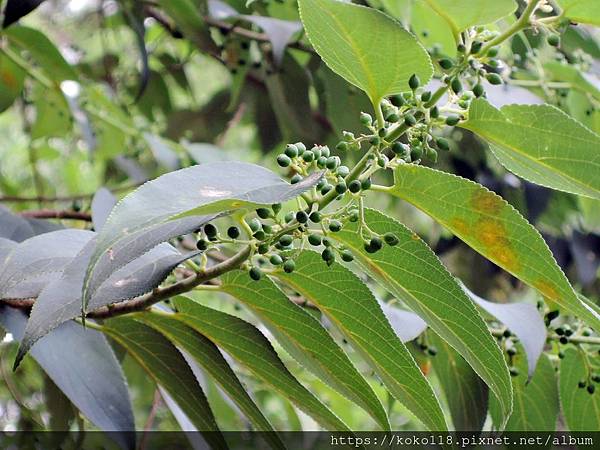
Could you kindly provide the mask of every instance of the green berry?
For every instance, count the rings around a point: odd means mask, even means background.
[[[269,260],[271,264],[277,266],[282,264],[283,262],[283,260],[281,256],[277,254],[275,254],[271,256]]]
[[[262,230],[266,233],[264,234],[271,234],[273,233],[273,229],[271,225],[265,224],[263,224],[262,226]]]
[[[451,87],[453,92],[456,94],[460,93],[462,91],[463,87],[461,82],[458,78],[454,78],[451,83]]]
[[[439,110],[437,106],[433,106],[430,110],[430,117],[433,118],[438,118],[439,116]]]
[[[419,77],[415,74],[413,74],[410,78],[408,83],[410,88],[414,91],[415,90],[420,86],[420,81]]]
[[[445,123],[450,126],[453,126],[457,125],[460,120],[459,116],[455,115],[451,115],[446,118]]]
[[[313,152],[311,151],[304,151],[302,155],[302,159],[306,162],[310,163],[311,162],[315,159],[315,156]]]
[[[395,123],[399,121],[400,119],[399,115],[397,113],[393,113],[393,112],[389,114],[385,117],[386,122]]]
[[[335,189],[338,194],[344,194],[347,190],[347,186],[345,182],[344,181],[340,181],[340,182],[336,184]]]
[[[578,383],[578,388],[580,388],[581,389],[586,387],[587,383],[585,380],[580,380]]]
[[[255,218],[252,218],[248,223],[248,225],[253,233],[256,232],[261,229],[261,224],[259,220]]]
[[[364,190],[369,190],[371,187],[372,183],[370,178],[365,178],[367,179],[362,180],[361,185],[361,189]]]
[[[558,35],[554,34],[550,34],[549,36],[548,34],[547,40],[548,44],[552,46],[557,47],[560,45],[560,38]]]
[[[403,157],[409,153],[409,148],[407,145],[400,142],[394,142],[391,147],[392,152],[395,154]]]
[[[318,158],[320,158],[322,153],[321,148],[320,146],[316,145],[311,149],[311,151],[314,155],[314,159],[318,160]]]
[[[330,156],[330,151],[329,147],[325,145],[320,147],[321,152],[321,156],[326,157],[326,158]]]
[[[240,231],[238,227],[233,226],[229,228],[228,227],[227,234],[231,239],[237,239],[240,235]]]
[[[329,238],[325,237],[322,240],[322,245],[324,245],[326,247],[330,247],[332,245],[332,241]]]
[[[443,58],[438,61],[439,64],[442,69],[447,70],[451,69],[454,65],[453,61],[447,58]]]
[[[494,47],[490,49],[489,49],[487,53],[487,56],[493,58],[497,56],[499,52],[499,51],[498,47]]]
[[[511,356],[513,356],[517,354],[517,352],[516,348],[512,347],[511,347],[507,349],[507,354]]]
[[[327,158],[324,156],[320,156],[317,160],[317,166],[320,168],[325,168],[327,163]]]
[[[477,83],[473,88],[473,93],[475,96],[475,97],[479,98],[483,96],[485,92],[483,85],[479,83]]]
[[[565,333],[563,328],[562,327],[558,327],[555,329],[555,333],[560,336],[563,336]]]
[[[322,240],[320,236],[316,234],[310,234],[308,237],[308,241],[311,245],[316,246],[322,245],[321,244]]]
[[[341,257],[344,262],[351,262],[354,260],[354,256],[353,255],[350,251],[346,250],[343,250],[341,253]]]
[[[353,181],[349,183],[348,188],[349,191],[353,193],[357,193],[360,192],[361,188],[361,182],[358,180],[353,180]]]
[[[594,373],[591,378],[593,382],[598,383],[600,383],[600,374],[596,373]]]
[[[263,255],[269,252],[270,247],[269,246],[267,243],[261,243],[257,248],[258,253],[262,255]]]
[[[292,162],[289,156],[288,156],[284,154],[281,154],[277,156],[277,162],[280,167],[289,167]]]
[[[519,375],[519,372],[517,368],[513,367],[512,366],[509,370],[510,375],[511,377],[515,377]]]
[[[341,177],[344,178],[348,176],[350,172],[350,170],[347,166],[341,165],[343,166],[339,166],[336,171],[336,174]]]
[[[371,247],[377,250],[380,250],[383,246],[383,241],[378,237],[374,237],[370,240],[369,244]]]
[[[297,174],[296,174],[291,178],[290,182],[291,184],[295,184],[299,183],[303,179],[301,175]]]
[[[564,359],[564,357],[565,355],[563,351],[559,351],[558,354],[558,358],[560,359]]]
[[[326,167],[331,170],[333,170],[337,168],[340,164],[340,160],[339,157],[333,156],[327,159]]]
[[[591,395],[593,395],[595,391],[595,385],[591,384],[590,383],[587,387],[587,392]]]
[[[415,125],[417,122],[416,118],[411,114],[409,113],[404,116],[404,122],[407,126],[411,127]]]
[[[477,54],[481,49],[483,45],[484,44],[480,41],[476,41],[478,40],[474,41],[473,41],[471,45],[471,53],[473,54]]]
[[[410,157],[412,161],[415,161],[421,159],[423,155],[423,150],[422,146],[413,146],[411,149],[410,153]]]
[[[256,232],[253,235],[254,238],[260,241],[264,240],[266,238],[266,234],[264,231],[260,230]]]
[[[499,74],[494,73],[490,73],[486,75],[486,78],[489,83],[493,85],[499,85],[503,84],[503,81]]]
[[[398,237],[394,234],[390,232],[384,235],[384,239],[385,243],[391,246],[394,246],[398,244],[400,242],[399,241]]]
[[[380,140],[379,136],[372,136],[369,140],[369,144],[373,146],[375,146],[379,145],[380,141]]]
[[[445,139],[441,137],[438,137],[436,140],[436,144],[439,149],[446,151],[450,150],[450,146],[448,140]]]
[[[352,210],[351,212],[350,210],[349,220],[350,222],[355,223],[359,220],[359,214],[358,210]]]
[[[436,356],[438,352],[437,348],[432,346],[428,347],[427,351],[430,356]]]
[[[207,237],[211,238],[216,237],[217,233],[218,232],[216,227],[215,226],[211,224],[208,224],[204,226],[204,233],[205,233]]]
[[[320,222],[322,218],[320,212],[316,211],[313,211],[309,216],[310,221],[314,223],[318,223]]]
[[[566,345],[569,341],[567,337],[566,336],[562,336],[559,340],[559,341],[562,345]]]
[[[404,105],[405,103],[404,97],[401,95],[394,95],[390,97],[390,102],[396,107],[400,107]]]
[[[258,208],[256,211],[257,215],[262,219],[267,219],[272,216],[272,212],[270,209],[264,208]]]
[[[348,143],[343,141],[341,141],[336,145],[336,149],[339,151],[347,151],[348,149]]]
[[[259,281],[261,279],[262,275],[262,274],[261,270],[257,267],[252,267],[249,272],[249,275],[251,279],[255,281]]]
[[[294,157],[298,156],[298,148],[293,144],[288,144],[285,149],[284,154],[290,158],[294,158]]]
[[[325,195],[333,189],[333,186],[330,184],[325,184],[321,189],[321,191],[320,191],[322,195]]]
[[[290,223],[295,217],[295,213],[292,211],[289,212],[285,214],[287,215],[284,216],[284,220],[286,223]]]
[[[364,112],[361,112],[360,117],[360,122],[365,126],[371,126],[372,124],[373,119],[372,119],[371,115],[368,114]]]
[[[291,245],[293,241],[293,237],[290,235],[284,235],[279,238],[279,242],[282,246],[287,247]]]
[[[197,249],[201,251],[205,251],[208,248],[209,244],[206,240],[201,239],[197,241],[196,245]]]
[[[333,261],[335,259],[335,255],[332,249],[330,248],[325,248],[321,254],[322,259],[327,262]]]
[[[421,94],[421,101],[426,102],[427,102],[431,99],[432,95],[432,92],[430,91],[426,91]]]
[[[283,268],[286,273],[291,273],[294,271],[296,266],[294,261],[290,259],[288,260],[286,260],[283,265]]]
[[[341,222],[337,220],[332,220],[329,224],[329,230],[332,232],[338,232],[342,229],[342,225],[343,226]]]
[[[303,224],[307,222],[308,222],[309,218],[308,214],[304,211],[298,211],[296,214],[296,219],[299,223]]]
[[[276,203],[276,204],[271,205],[271,209],[273,210],[274,214],[278,214],[281,210],[282,209],[282,205],[280,203]]]

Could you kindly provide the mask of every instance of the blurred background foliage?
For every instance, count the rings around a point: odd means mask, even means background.
[[[302,37],[295,0],[226,0],[238,14],[255,14],[284,21],[264,24],[231,14],[222,4],[210,12],[203,0],[143,1],[123,0],[47,0],[34,12],[0,33],[0,47],[14,58],[0,52],[0,201],[16,212],[43,209],[89,211],[92,195],[103,185],[119,195],[157,175],[193,164],[219,160],[243,160],[276,169],[275,157],[289,141],[328,144],[334,148],[344,130],[360,133],[359,112],[371,110],[366,97],[324,66]],[[440,154],[440,168],[477,181],[505,197],[543,233],[555,256],[577,289],[596,302],[600,293],[600,202],[535,186],[508,174],[468,131],[450,130],[452,151]],[[564,32],[559,53],[533,32],[524,32],[512,41],[512,50],[501,56],[508,63],[496,69],[501,74],[511,73],[511,84],[488,89],[488,98],[498,106],[509,103],[552,103],[600,133],[600,48],[598,32],[584,26],[571,26]],[[29,357],[17,374],[10,371],[16,348],[8,335],[0,346],[0,430],[36,429],[58,423],[59,427],[92,428]],[[478,295],[500,302],[524,301],[535,304],[539,300],[534,292],[471,250],[424,215],[398,201],[371,194],[367,202],[382,209],[420,233],[456,276]],[[456,50],[447,26],[422,2],[371,0],[370,5],[384,9],[413,31],[433,56],[450,55]],[[130,388],[138,429],[177,430],[177,422],[154,385],[136,363],[126,356],[123,365]],[[277,429],[293,430],[317,428],[312,420],[246,374],[244,381],[252,385],[260,406]],[[372,418],[306,372],[282,351],[284,362],[354,429],[372,429]],[[207,376],[202,382],[222,430],[246,429],[249,425]],[[246,312],[219,294],[204,293],[197,299],[257,323]],[[393,429],[416,429],[419,425],[407,419],[402,408],[390,398],[388,404]],[[419,349],[420,337],[412,348],[424,372],[430,373],[432,356]],[[277,56],[269,49],[287,44],[289,48]],[[561,70],[560,60],[568,61],[575,72]],[[371,378],[374,387],[383,396],[386,392]],[[382,290],[379,298],[392,301]],[[439,389],[438,379],[432,375],[432,383]],[[549,353],[556,358],[557,344]]]

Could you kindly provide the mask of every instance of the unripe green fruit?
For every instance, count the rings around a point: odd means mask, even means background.
[[[357,193],[360,192],[361,188],[361,182],[358,180],[353,180],[353,181],[349,183],[348,187],[349,191],[353,193]]]
[[[488,73],[486,76],[487,81],[491,84],[494,85],[500,85],[504,82],[503,81],[499,74],[493,73]]]
[[[323,238],[322,239],[322,245],[324,245],[326,247],[331,247],[332,243],[332,242],[329,238],[325,237]]]
[[[262,226],[262,230],[267,234],[272,234],[273,232],[273,228],[272,226],[267,224],[263,224]]]
[[[321,254],[323,260],[327,262],[332,261],[335,259],[335,255],[333,251],[329,248],[325,248]]]
[[[394,246],[398,244],[400,242],[399,241],[398,237],[394,234],[390,232],[384,235],[384,242],[390,246]]]
[[[269,245],[266,243],[261,243],[257,248],[257,250],[259,254],[263,255],[269,252]]]
[[[398,122],[400,119],[399,115],[396,113],[392,113],[388,115],[387,115],[385,119],[387,122],[394,123]]]
[[[260,241],[264,240],[266,238],[266,234],[264,231],[260,230],[256,232],[253,235],[254,238]]]
[[[561,327],[559,327],[555,329],[555,333],[560,336],[563,336],[565,333],[564,329]]]
[[[414,146],[411,148],[410,157],[412,161],[415,161],[421,159],[423,155],[423,148],[420,146]]]
[[[586,387],[587,383],[585,380],[580,380],[578,383],[578,388],[580,388],[581,389]]]
[[[550,34],[549,36],[548,34],[547,40],[548,44],[552,46],[557,47],[560,45],[560,38],[558,35],[554,34]]]
[[[338,194],[344,194],[347,190],[347,186],[345,182],[342,181],[337,184],[336,183],[335,189]]]
[[[338,232],[342,229],[342,225],[343,226],[341,222],[337,220],[332,220],[329,224],[329,230],[332,232]]]
[[[257,215],[261,218],[263,219],[267,219],[272,216],[272,211],[266,208],[258,208],[256,211]]]
[[[474,54],[478,53],[481,49],[483,45],[484,44],[480,41],[475,40],[471,45],[471,53]]]
[[[237,239],[240,235],[240,231],[238,227],[233,226],[229,228],[228,227],[227,234],[231,239]]]
[[[284,154],[281,154],[277,156],[277,164],[281,167],[289,167],[292,162],[289,156],[288,156]]]
[[[566,345],[569,341],[567,337],[566,336],[562,336],[559,340],[559,341],[562,345]]]
[[[341,141],[336,145],[336,149],[339,151],[347,151],[348,149],[348,143],[343,141]]]
[[[362,180],[361,185],[361,189],[363,190],[367,190],[371,188],[372,183],[370,178],[365,178],[367,179]]]
[[[308,237],[308,241],[311,245],[316,246],[322,245],[321,244],[322,240],[320,236],[316,234],[310,234]]]
[[[596,383],[600,383],[600,374],[595,373],[595,374],[592,375],[591,380]]]
[[[461,81],[457,78],[454,78],[451,83],[451,87],[454,93],[457,94],[461,92],[463,88]]]
[[[317,145],[315,145],[311,150],[314,156],[314,159],[317,160],[321,155],[322,154],[321,147]]]
[[[450,150],[450,146],[448,140],[444,139],[446,138],[439,137],[437,138],[436,139],[436,144],[438,148],[445,151],[449,151]]]
[[[336,169],[339,165],[340,164],[340,160],[339,157],[334,156],[327,158],[327,162],[326,167],[331,170],[332,170]]]
[[[394,95],[390,97],[390,102],[396,107],[400,107],[404,105],[405,103],[404,97],[403,96],[398,94],[399,95]]]
[[[384,168],[386,167],[388,162],[389,162],[388,158],[384,155],[382,155],[377,158],[377,163],[379,167]]]
[[[275,254],[271,256],[269,260],[271,264],[277,266],[277,265],[281,265],[283,262],[283,260],[280,255]]]
[[[373,119],[372,119],[371,115],[367,114],[368,113],[361,112],[360,117],[360,121],[364,126],[368,126],[372,125],[372,123]]]
[[[249,272],[249,275],[251,279],[255,281],[259,281],[262,277],[262,273],[260,269],[256,267],[252,267]]]
[[[460,120],[459,116],[453,115],[451,115],[446,118],[445,123],[450,126],[454,126],[457,125]]]
[[[196,245],[197,249],[201,251],[205,251],[208,248],[209,244],[206,240],[201,239],[197,241]]]
[[[590,383],[587,387],[587,392],[591,395],[593,395],[595,391],[595,385],[591,384]]]
[[[300,156],[305,150],[306,152],[306,147],[302,142],[298,142],[294,144],[297,148]]]
[[[341,257],[344,262],[351,262],[354,260],[354,256],[353,255],[350,251],[346,250],[343,250],[341,253]]]
[[[437,106],[433,106],[430,110],[430,117],[433,118],[438,118],[439,116],[439,110]]]
[[[377,136],[373,136],[369,139],[369,143],[373,146],[375,146],[379,145],[380,141],[379,137]]]
[[[408,83],[410,88],[413,90],[416,90],[420,85],[420,81],[419,77],[415,74],[413,74],[410,78]]]
[[[358,210],[354,210],[350,211],[349,221],[353,223],[356,223],[359,219],[359,214]]]
[[[380,250],[382,247],[383,249],[383,242],[380,238],[375,236],[370,240],[369,245],[373,248],[377,250]]]
[[[299,223],[303,224],[307,222],[308,222],[309,218],[308,214],[304,211],[298,211],[296,214],[296,219]]]
[[[427,351],[430,356],[436,356],[438,352],[437,348],[432,346],[428,348]]]
[[[350,169],[346,166],[339,166],[336,171],[336,174],[341,177],[344,178],[348,176],[350,172]]]
[[[512,366],[509,370],[510,375],[511,377],[515,377],[519,375],[519,372],[517,368],[513,367]]]
[[[290,183],[292,184],[296,184],[301,181],[303,179],[301,175],[297,174],[296,174],[291,178]]]
[[[475,97],[479,98],[484,95],[485,91],[483,85],[479,83],[477,83],[473,88],[473,93],[475,96]]]
[[[564,357],[565,355],[563,351],[559,351],[558,354],[558,358],[560,359],[564,359]]]
[[[288,144],[285,149],[284,154],[290,158],[294,158],[294,157],[298,156],[298,148],[293,144]]]
[[[453,61],[447,58],[443,58],[438,61],[439,64],[442,69],[447,70],[451,69],[454,65]]]
[[[381,128],[378,132],[379,137],[384,138],[387,134],[387,129],[385,128]]]
[[[205,233],[207,237],[211,238],[216,236],[218,231],[217,232],[217,228],[214,225],[210,224],[208,224],[204,226],[204,233]]]
[[[421,94],[421,101],[426,102],[427,102],[431,99],[432,95],[432,92],[430,91],[426,91]]]
[[[292,273],[295,269],[296,266],[294,261],[290,259],[291,260],[286,260],[283,265],[283,268],[286,273]]]
[[[287,223],[291,222],[294,218],[295,217],[295,213],[293,212],[288,212],[284,217],[284,221]]]
[[[333,189],[333,186],[330,184],[325,184],[321,189],[321,191],[320,191],[322,195],[325,195]]]
[[[315,158],[315,156],[313,152],[311,151],[304,151],[302,155],[302,159],[306,162],[312,162]]]
[[[272,205],[271,204],[271,208],[275,215],[277,214],[281,211],[282,207],[283,206],[279,203],[277,203]]]
[[[416,118],[411,114],[409,113],[404,116],[404,122],[407,126],[411,127],[415,125],[417,122]]]
[[[261,229],[261,224],[259,220],[255,218],[254,218],[247,222],[252,232],[255,232]]]
[[[507,354],[511,356],[513,356],[517,354],[517,352],[516,348],[512,347],[511,347],[507,349]]]
[[[317,160],[317,166],[320,168],[325,168],[327,163],[327,158],[324,156],[320,156]]]
[[[291,245],[293,241],[293,237],[290,235],[284,235],[279,238],[279,243],[285,247],[287,247]]]
[[[326,157],[326,158],[330,156],[330,151],[329,147],[325,145],[320,147],[321,151],[321,156]]]
[[[490,48],[487,53],[487,56],[493,58],[497,56],[499,52],[499,51],[498,47],[492,47],[494,48]]]
[[[309,216],[310,221],[314,223],[319,223],[321,220],[321,214],[317,211],[313,211]]]

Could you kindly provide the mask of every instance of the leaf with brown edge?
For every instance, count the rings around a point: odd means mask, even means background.
[[[565,310],[583,320],[596,330],[600,330],[600,315],[580,300],[556,262],[550,250],[540,234],[519,212],[501,197],[475,182],[454,175],[429,168],[410,164],[405,164],[397,167],[394,174],[395,178],[395,185],[381,190],[409,202],[429,215],[482,255],[532,287]]]

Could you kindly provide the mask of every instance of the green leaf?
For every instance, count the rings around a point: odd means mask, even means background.
[[[110,262],[116,258],[110,252],[118,252],[123,245],[135,238],[138,234],[157,229],[162,226],[176,225],[177,219],[200,214],[255,208],[259,206],[283,202],[296,197],[316,184],[322,176],[322,172],[315,172],[297,184],[291,185],[269,170],[253,164],[234,162],[217,162],[190,167],[169,173],[145,184],[127,196],[114,207],[103,228],[99,232],[96,246],[89,263],[83,285],[83,305],[86,307],[95,290],[114,266]]]
[[[513,0],[480,0],[476,1],[468,0],[425,0],[433,9],[449,23],[456,37],[460,32],[472,26],[479,25],[489,24],[512,13],[516,10],[518,4]]]
[[[433,48],[436,44],[440,49],[442,54],[453,56],[456,54],[456,42],[454,37],[453,30],[449,23],[429,6],[425,1],[418,1],[413,4],[411,22],[411,27],[417,37],[428,49]]]
[[[7,57],[0,53],[0,113],[11,106],[16,99],[21,93],[24,83],[25,74],[24,70]]]
[[[252,310],[277,339],[284,349],[302,365],[319,377],[325,382],[370,413],[383,429],[390,429],[387,415],[379,400],[369,385],[352,364],[346,355],[317,320],[298,306],[292,303],[285,295],[271,280],[263,279],[257,282],[249,278],[246,271],[235,271],[227,274],[221,278],[221,289],[242,302]]]
[[[36,84],[32,95],[36,110],[36,118],[34,122],[31,126],[30,134],[32,139],[36,139],[54,137],[64,137],[72,128],[71,112],[65,97],[59,89],[48,89],[39,84]]]
[[[600,156],[596,150],[600,145],[600,136],[586,128],[563,112],[553,106],[547,105],[507,105],[498,110],[482,99],[475,99],[471,105],[469,112],[469,120],[460,125],[474,132],[489,141],[492,152],[506,168],[517,175],[534,183],[554,189],[600,199],[600,178],[597,174],[600,166]]]
[[[481,431],[487,415],[488,395],[487,386],[464,359],[445,341],[434,333],[428,333],[428,344],[437,348],[437,355],[431,358],[431,363],[447,401],[455,430],[466,431]]]
[[[600,3],[596,0],[557,0],[557,2],[563,10],[562,15],[569,18],[572,22],[586,23],[600,26]]]
[[[401,24],[383,13],[374,9],[335,0],[299,0],[301,18],[311,44],[329,67],[338,74],[367,93],[373,104],[378,107],[380,100],[386,96],[408,90],[408,80],[415,73],[425,85],[432,76],[433,71],[429,57],[425,50],[412,35],[402,28]]]
[[[135,313],[132,317],[155,329],[177,346],[189,354],[219,385],[223,390],[248,418],[258,431],[265,431],[264,437],[269,441],[271,447],[277,449],[284,449],[283,444],[277,434],[273,433],[273,427],[263,415],[216,346],[209,340],[179,320],[175,315],[171,316],[143,313]]]
[[[175,317],[206,337],[225,351],[233,358],[281,395],[287,398],[303,411],[327,428],[333,430],[348,430],[347,426],[314,396],[299,383],[283,364],[268,340],[253,326],[247,322],[234,316],[197,304],[190,299],[183,297],[179,297],[176,304],[178,312]]]
[[[583,349],[568,348],[565,352],[564,358],[560,361],[559,387],[560,402],[564,418],[567,426],[570,431],[587,431],[600,429],[600,397],[599,392],[595,392],[592,396],[587,392],[587,388],[579,388],[578,383],[582,381],[589,383],[589,373],[586,366],[586,360],[583,355]],[[598,384],[596,382],[596,391],[598,391]],[[596,365],[595,369],[596,371],[600,368]]]
[[[279,272],[274,275],[293,288],[317,306],[345,335],[354,347],[376,372],[392,395],[405,405],[425,426],[432,430],[446,430],[447,428],[440,406],[431,387],[419,369],[407,349],[394,332],[375,298],[367,286],[350,271],[336,262],[328,268],[317,253],[310,251],[304,251],[294,258],[297,269],[292,273]]]
[[[526,356],[519,344],[517,354],[513,356],[513,367],[518,370],[518,375],[512,378],[515,399],[513,413],[504,430],[509,431],[529,432],[542,431],[555,431],[559,408],[558,390],[556,373],[553,366],[548,357],[544,354],[540,358],[533,377],[528,381]],[[498,417],[497,406],[492,398],[490,404],[490,413],[495,424]]]
[[[199,431],[208,431],[204,436],[210,444],[223,449],[227,448],[205,396],[193,372],[178,349],[165,337],[151,328],[137,321],[127,317],[120,317],[109,320],[103,327],[103,331],[108,334],[120,344],[127,349],[128,353],[144,368],[150,377],[167,391],[189,418]]]
[[[470,299],[432,251],[417,235],[399,223],[377,211],[366,209],[365,214],[365,221],[372,231],[381,235],[392,232],[399,240],[399,244],[393,247],[387,246],[377,253],[369,254],[364,249],[364,242],[358,231],[358,224],[349,224],[340,232],[333,236],[349,248],[356,256],[359,263],[377,282],[402,301],[426,322],[439,335],[458,351],[490,387],[503,404],[503,412],[506,420],[510,414],[512,401],[511,385],[508,370],[501,351],[482,318]]]
[[[583,73],[576,67],[556,61],[549,61],[544,64],[544,70],[549,77],[549,80],[566,82],[570,83],[572,87],[587,94],[589,94],[598,100],[600,100],[600,89],[597,82],[594,80],[593,76],[587,75]]]
[[[428,214],[485,257],[524,282],[540,291],[544,296],[583,320],[595,329],[600,330],[600,316],[580,301],[563,272],[559,267],[547,245],[537,230],[522,217],[520,213],[499,196],[476,183],[457,176],[421,166],[405,164],[398,167],[395,172],[395,185],[386,191],[411,203]]]

